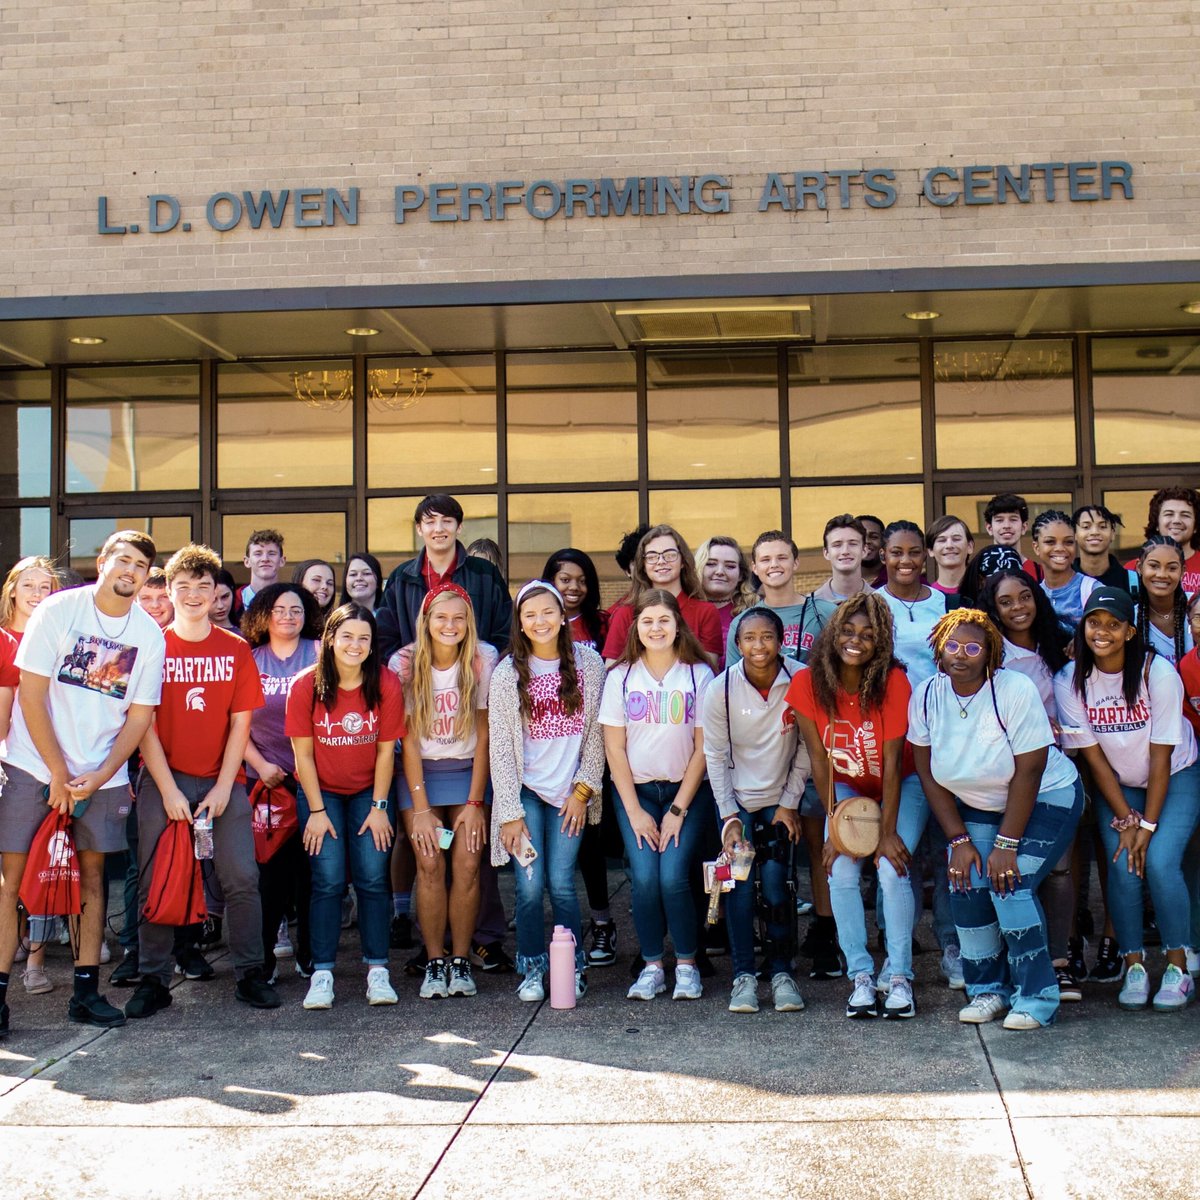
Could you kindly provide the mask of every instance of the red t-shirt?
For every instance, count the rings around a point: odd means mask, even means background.
[[[202,642],[185,641],[170,626],[164,632],[166,647],[164,662],[162,697],[156,713],[156,730],[171,769],[205,779],[219,775],[233,714],[257,709],[265,705],[258,670],[247,643],[235,634],[214,626]]]
[[[381,700],[378,709],[366,709],[361,688],[350,690],[339,689],[333,709],[314,703],[315,668],[302,672],[293,682],[286,709],[285,732],[290,738],[313,738],[315,764],[321,789],[343,795],[352,795],[373,788],[377,747],[380,741],[392,742],[406,735],[402,687],[395,674],[387,669],[380,674]]]
[[[569,620],[568,625],[573,642],[583,644],[599,652],[605,643],[609,621],[608,611],[600,610],[597,614],[600,633],[599,645],[594,641],[582,617],[578,616]]]
[[[883,749],[887,741],[905,737],[908,726],[907,718],[911,689],[906,673],[900,667],[893,667],[889,673],[882,705],[875,712],[861,713],[859,699],[839,689],[832,738],[829,729],[829,716],[815,700],[810,670],[801,670],[793,677],[786,696],[786,703],[799,714],[814,721],[825,746],[846,752],[853,757],[860,769],[858,774],[849,774],[835,767],[834,782],[849,785],[858,794],[882,801]],[[902,775],[911,774],[914,768],[909,747],[905,742]]]
[[[0,630],[0,687],[18,687],[20,679],[20,673],[15,664],[15,659],[19,638],[8,631]]]
[[[720,616],[715,606],[706,601],[694,599],[681,592],[676,598],[683,620],[697,638],[704,650],[719,657],[723,654],[724,646],[721,636],[721,625]],[[610,610],[610,623],[603,651],[604,659],[616,659],[622,655],[633,620],[633,606],[619,603]]]
[[[1184,701],[1184,715],[1191,724],[1196,735],[1200,738],[1200,649],[1193,648],[1179,662],[1177,668],[1183,681],[1185,694]]]

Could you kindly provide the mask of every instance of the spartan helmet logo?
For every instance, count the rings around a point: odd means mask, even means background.
[[[202,712],[206,710],[206,706],[204,695],[205,688],[202,686],[190,688],[186,694],[185,701],[185,706],[188,711],[198,711]]]
[[[53,834],[48,844],[49,867],[66,867],[70,865],[71,860],[74,856],[74,851],[68,834],[62,830]]]

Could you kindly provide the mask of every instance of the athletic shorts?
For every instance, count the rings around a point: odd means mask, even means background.
[[[5,763],[6,780],[0,793],[0,853],[26,854],[38,829],[51,809],[44,797],[46,784],[18,768]],[[73,831],[77,850],[110,853],[126,850],[126,822],[132,802],[131,791],[126,783],[97,790],[88,800],[82,814],[75,817]]]

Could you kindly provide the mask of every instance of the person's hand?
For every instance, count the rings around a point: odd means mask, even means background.
[[[903,841],[896,832],[881,834],[875,858],[877,868],[885,858],[891,865],[898,876],[902,878],[907,876],[909,863],[911,856]]]
[[[1144,877],[1147,851],[1152,835],[1151,831],[1138,827],[1133,830],[1134,838],[1133,845],[1129,855],[1130,862],[1135,873],[1140,877]]]
[[[385,851],[391,848],[394,835],[393,828],[386,811],[372,806],[366,818],[358,830],[358,837],[369,831],[372,836],[375,847],[378,851]]]
[[[587,804],[573,795],[564,803],[562,810],[562,821],[560,827],[560,832],[572,837],[581,836],[586,823]]]
[[[659,842],[657,849],[662,853],[673,843],[678,849],[680,836],[686,816],[686,812],[681,816],[677,816],[668,810],[664,815],[659,830]]]
[[[104,782],[98,772],[91,771],[82,773],[69,781],[65,785],[72,802],[70,811],[73,815],[75,804],[86,800],[102,787]]]
[[[53,777],[46,791],[46,803],[52,808],[65,815],[71,815],[74,807],[74,799],[69,781]]]
[[[523,839],[529,837],[528,829],[523,818],[519,818],[503,823],[500,828],[500,837],[501,843],[507,853],[514,857],[519,855]]]
[[[189,802],[182,792],[178,788],[174,788],[168,793],[163,795],[162,801],[165,813],[170,821],[181,821],[192,822],[192,816]]]
[[[993,848],[988,858],[986,872],[992,887],[997,895],[1005,896],[1014,892],[1021,881],[1021,877],[1017,862],[1017,851]]]
[[[831,841],[828,840],[823,843],[821,859],[826,876],[830,874],[833,868],[834,863],[839,856],[839,853]]]
[[[279,765],[269,762],[264,762],[264,770],[258,775],[264,785],[269,788],[281,786],[287,774]]]
[[[432,807],[413,814],[411,839],[415,848],[423,857],[432,858],[440,853],[439,832],[441,824]]]
[[[1138,833],[1147,833],[1136,826],[1126,829],[1120,830],[1118,836],[1118,845],[1112,859],[1114,865],[1118,862],[1123,852],[1127,855],[1127,872],[1142,876],[1144,871],[1144,849],[1140,866],[1136,857],[1138,838]]]
[[[950,856],[948,868],[949,883],[951,891],[967,891],[970,887],[971,870],[982,874],[982,860],[972,842],[965,842],[954,847]]]
[[[722,842],[722,851],[727,855],[731,856],[746,839],[744,827],[740,820],[735,821],[731,819],[724,831]]]
[[[196,812],[198,816],[206,813],[214,819],[222,815],[229,803],[230,799],[231,789],[219,786],[212,787],[198,805]]]
[[[773,820],[773,824],[782,826],[787,833],[790,842],[797,845],[801,840],[803,835],[799,812],[795,810],[777,806]]]
[[[303,832],[303,846],[310,856],[316,857],[320,852],[324,839],[327,835],[337,841],[337,835],[333,825],[326,812],[311,812]]]
[[[656,851],[662,849],[660,829],[658,825],[650,814],[645,811],[639,804],[633,814],[626,813],[639,849],[644,848],[643,844]]]
[[[470,853],[478,853],[487,843],[487,833],[484,810],[481,806],[468,804],[463,806],[453,826],[456,838],[465,839],[464,843]]]

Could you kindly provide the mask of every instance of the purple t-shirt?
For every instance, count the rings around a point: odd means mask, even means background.
[[[315,641],[302,639],[291,656],[281,660],[271,649],[269,642],[253,650],[252,654],[259,670],[265,706],[252,712],[250,738],[259,753],[269,762],[275,763],[290,774],[295,771],[295,759],[290,739],[284,734],[287,699],[296,676],[317,662],[319,644]],[[257,778],[256,773],[247,766],[249,778]]]

